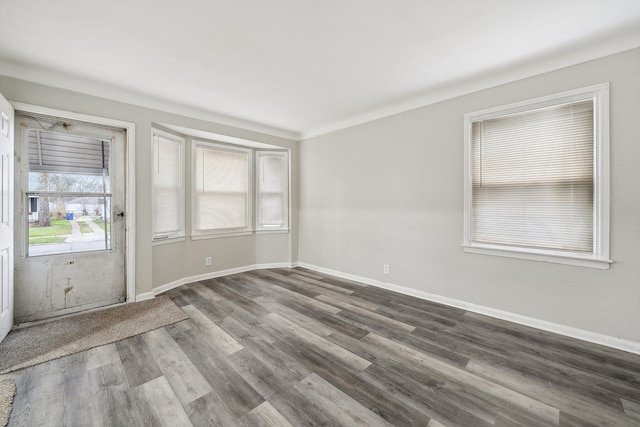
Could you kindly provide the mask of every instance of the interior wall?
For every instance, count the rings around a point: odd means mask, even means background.
[[[640,48],[615,55],[471,94],[303,141],[300,154],[299,257],[301,262],[421,291],[614,337],[640,342],[640,133]],[[611,195],[611,258],[615,261],[609,271],[484,255],[463,253],[463,114],[596,84],[610,81]],[[390,264],[390,275],[383,275],[383,264]]]
[[[168,124],[270,144],[291,150],[292,171],[297,171],[298,145],[296,141],[220,124],[105,99],[12,78],[0,75],[0,91],[8,100],[68,111],[131,122],[136,124],[135,147],[136,208],[135,267],[136,295],[147,294],[158,286],[186,277],[255,264],[258,243],[255,235],[192,241],[189,237],[182,241],[152,247],[151,212],[151,133],[152,123]],[[292,221],[290,233],[273,238],[273,249],[271,262],[292,262],[291,249],[298,240],[296,223]],[[292,217],[297,217],[297,182],[292,178],[292,192],[291,205]],[[262,255],[270,245],[270,237],[259,237]],[[206,256],[213,256],[213,265],[208,268],[203,261]],[[189,202],[190,192],[187,185],[186,195]]]

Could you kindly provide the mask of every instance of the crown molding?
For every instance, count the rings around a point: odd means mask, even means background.
[[[193,107],[134,91],[121,87],[53,70],[23,64],[0,58],[0,74],[8,77],[88,95],[125,103],[145,108],[153,109],[232,127],[296,141],[300,139],[301,133],[282,129]]]
[[[579,44],[565,47],[548,54],[530,58],[519,63],[506,66],[464,79],[446,82],[441,85],[435,86],[414,96],[367,111],[361,114],[334,121],[302,132],[301,140],[309,139],[340,130],[356,126],[465,95],[547,73],[638,48],[640,47],[640,27],[634,27],[585,41]]]

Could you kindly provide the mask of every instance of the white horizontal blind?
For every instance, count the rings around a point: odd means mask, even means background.
[[[594,99],[581,101],[480,121],[472,122],[472,194],[471,237],[473,242],[589,253],[594,251]]]
[[[287,184],[288,167],[287,154],[282,152],[258,152],[258,229],[284,229],[288,227],[287,220],[288,191]]]
[[[248,227],[249,174],[249,152],[233,151],[201,146],[196,146],[195,161],[195,225],[197,231],[232,229],[239,229]]]
[[[182,233],[183,224],[182,205],[182,141],[172,140],[154,134],[153,141],[153,161],[152,184],[153,189],[152,200],[152,222],[154,238],[169,236]]]

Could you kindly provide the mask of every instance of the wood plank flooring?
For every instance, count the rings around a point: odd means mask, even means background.
[[[191,318],[180,323],[13,373],[18,388],[9,426],[140,426],[473,426],[640,426],[640,356],[591,344],[299,268],[262,270],[189,284],[168,292],[171,297]]]

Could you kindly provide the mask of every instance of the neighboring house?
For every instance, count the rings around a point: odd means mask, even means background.
[[[64,203],[60,203],[57,201],[50,201],[50,211],[53,219],[63,219],[67,213],[73,213],[75,217],[85,215],[104,217],[104,201],[99,198],[76,198]],[[39,211],[40,203],[37,197],[29,197],[29,201],[28,222],[37,222],[39,219]]]
[[[31,222],[37,222],[39,219],[39,210],[38,208],[39,206],[37,197],[31,197],[30,195],[28,206],[29,206],[28,217],[28,221]]]
[[[77,198],[69,201],[64,204],[64,209],[66,213],[72,213],[76,216],[84,215],[97,216],[103,217],[104,207],[104,201],[99,198]]]

